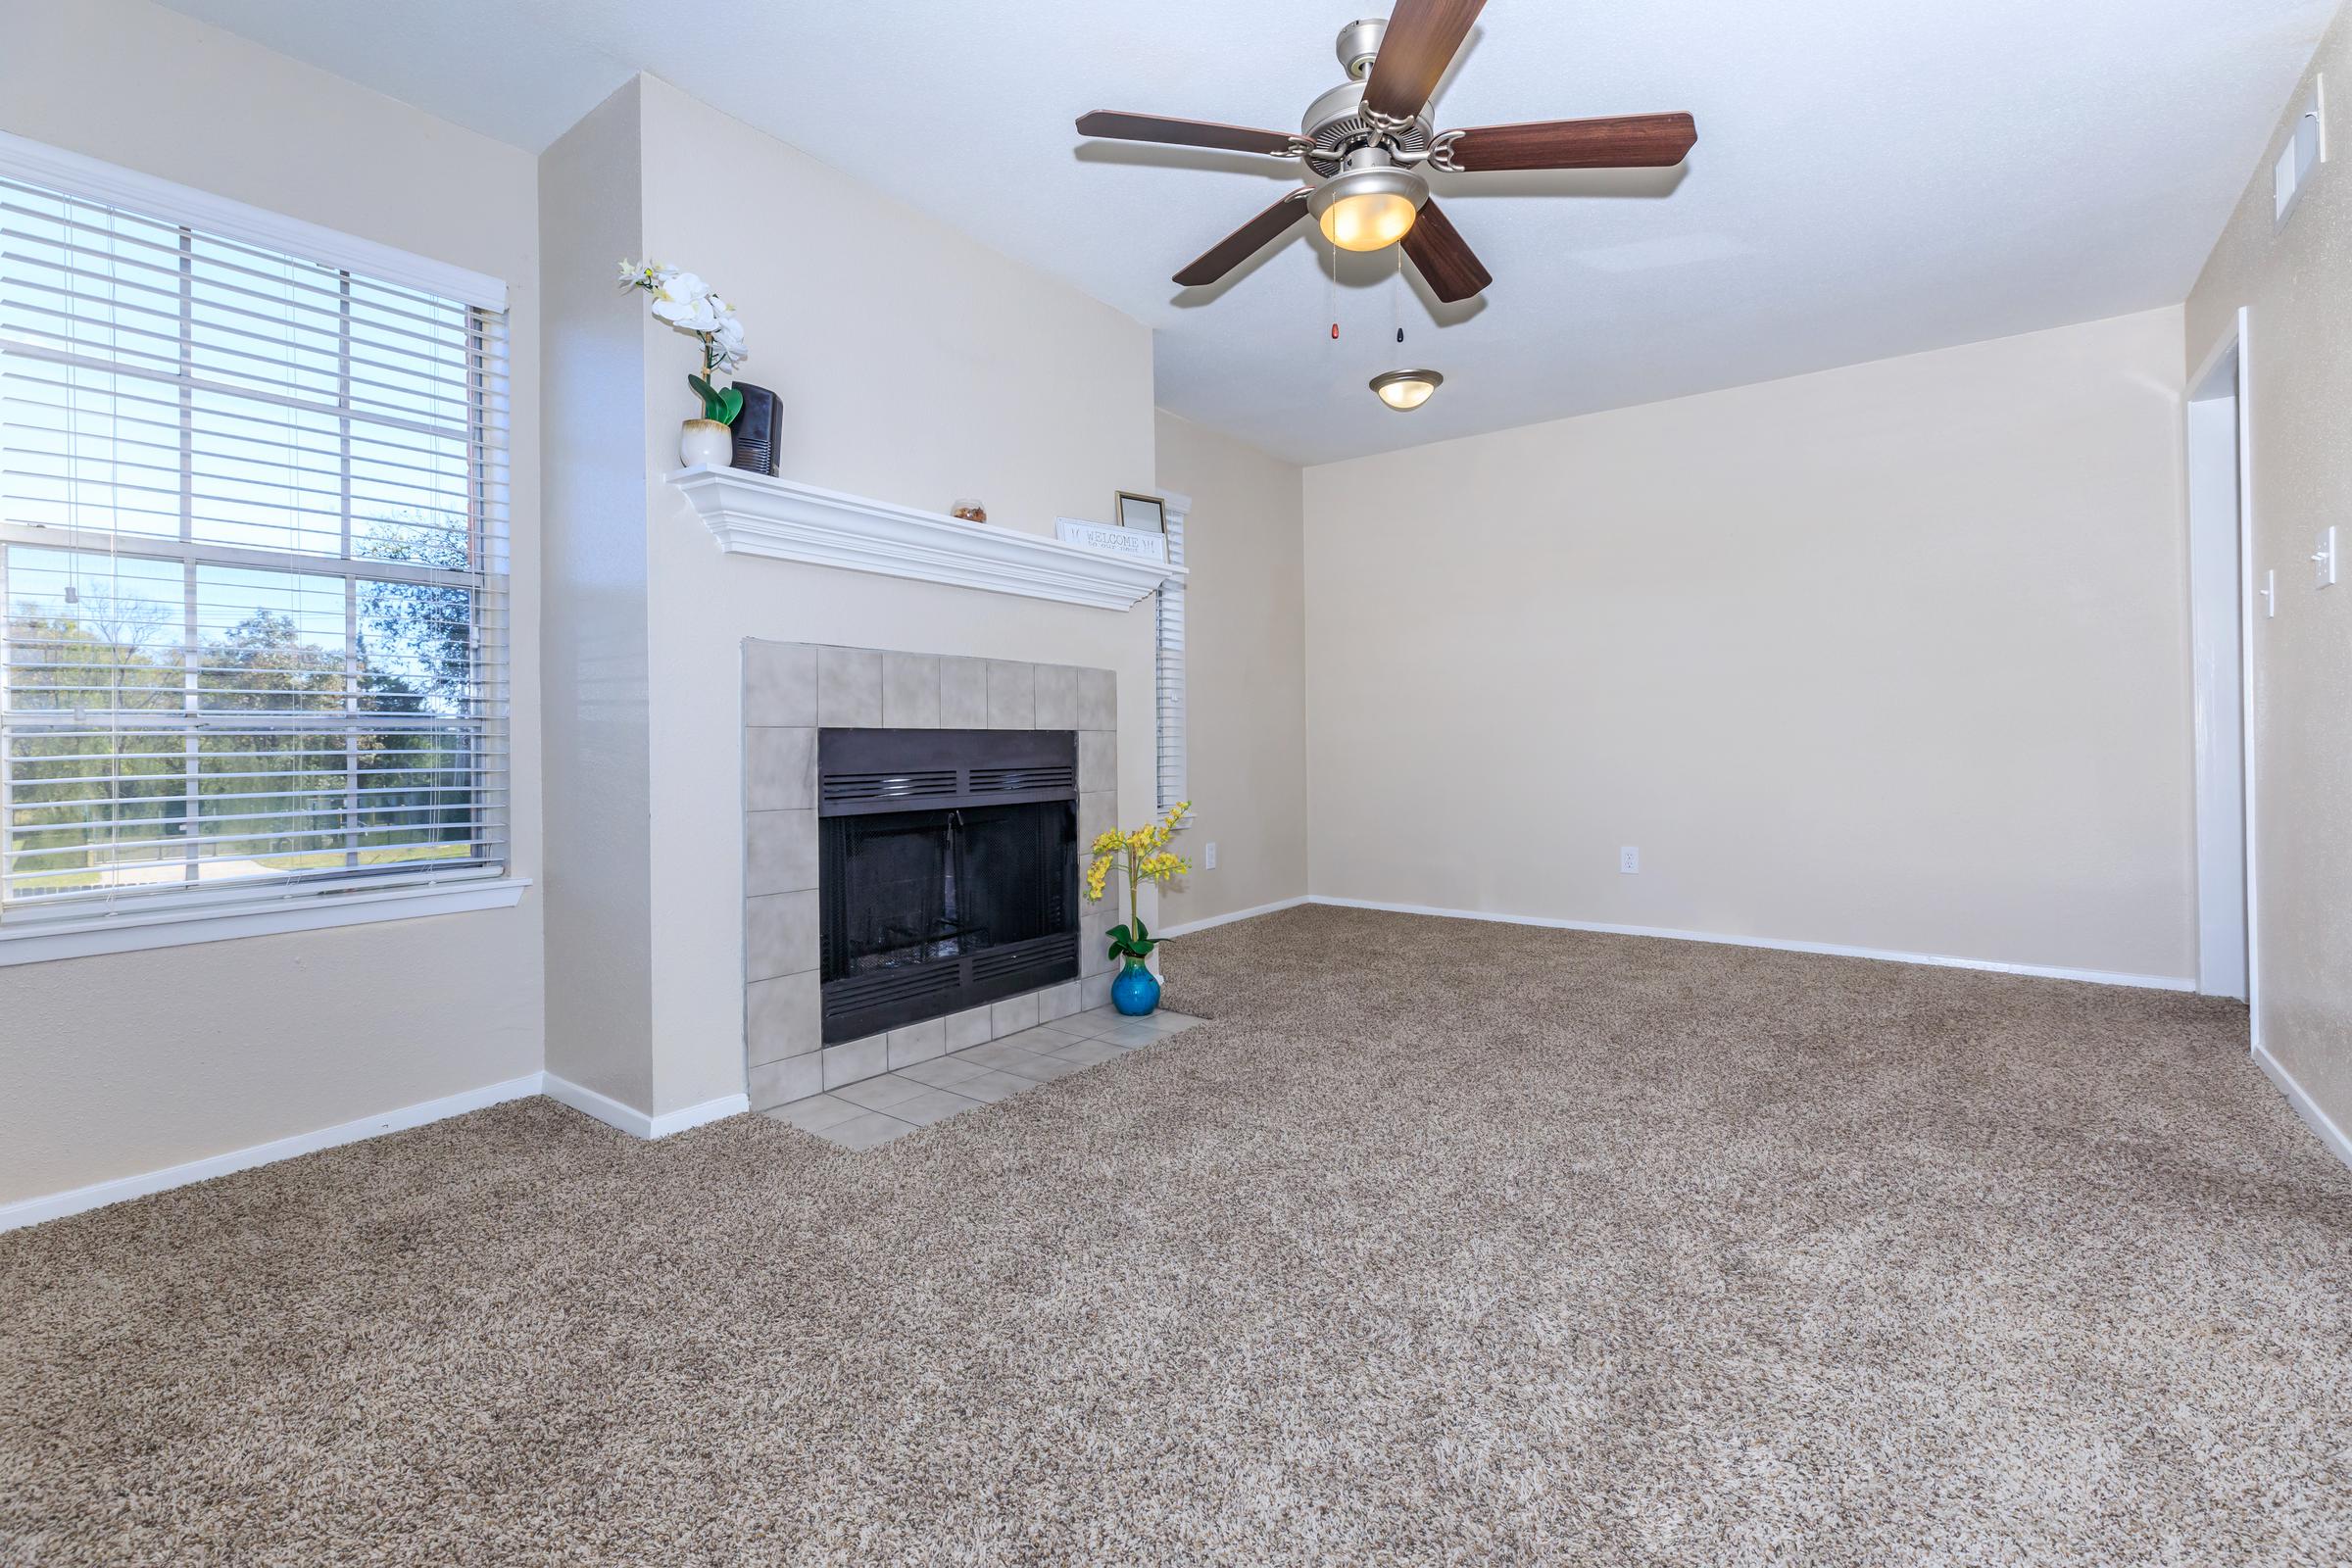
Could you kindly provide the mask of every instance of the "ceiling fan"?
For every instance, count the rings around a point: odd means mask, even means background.
[[[1079,118],[1075,127],[1085,136],[1255,153],[1301,160],[1319,182],[1289,193],[1173,276],[1180,286],[1212,284],[1304,217],[1314,216],[1327,239],[1344,250],[1374,251],[1398,242],[1439,299],[1450,303],[1477,295],[1493,278],[1431,196],[1420,165],[1450,172],[1537,170],[1670,167],[1680,163],[1696,140],[1694,120],[1684,113],[1522,123],[1435,131],[1428,100],[1482,10],[1485,0],[1398,0],[1391,19],[1352,22],[1338,34],[1337,53],[1350,79],[1313,101],[1297,134],[1211,122],[1100,111]]]

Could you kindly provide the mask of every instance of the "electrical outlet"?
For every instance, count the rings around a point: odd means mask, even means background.
[[[1203,869],[1210,870],[1216,869],[1218,862],[1218,845],[1213,841],[1209,841],[1204,844],[1203,857]]]
[[[1640,872],[1640,852],[1637,846],[1624,846],[1619,851],[1619,868],[1622,873],[1631,874]]]

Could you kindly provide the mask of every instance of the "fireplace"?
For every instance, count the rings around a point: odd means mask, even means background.
[[[760,1110],[973,1047],[1109,1003],[1111,903],[1082,901],[1078,848],[1115,826],[1118,771],[1117,675],[1108,669],[751,639],[744,646],[744,1029],[747,1092]]]
[[[822,729],[816,734],[821,1041],[831,1047],[1078,978],[1080,929],[1077,858],[1078,746],[1072,730]]]

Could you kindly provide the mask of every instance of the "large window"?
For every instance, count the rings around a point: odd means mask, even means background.
[[[379,887],[387,882],[497,876],[508,858],[505,395],[504,301],[456,298],[143,209],[0,174],[0,929]]]

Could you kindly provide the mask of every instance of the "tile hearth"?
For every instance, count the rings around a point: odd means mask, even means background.
[[[1204,1021],[1183,1014],[1159,1012],[1144,1018],[1127,1018],[1102,1006],[772,1108],[767,1114],[849,1150],[866,1150],[985,1103],[990,1103],[1084,1068],[1112,1060]]]

